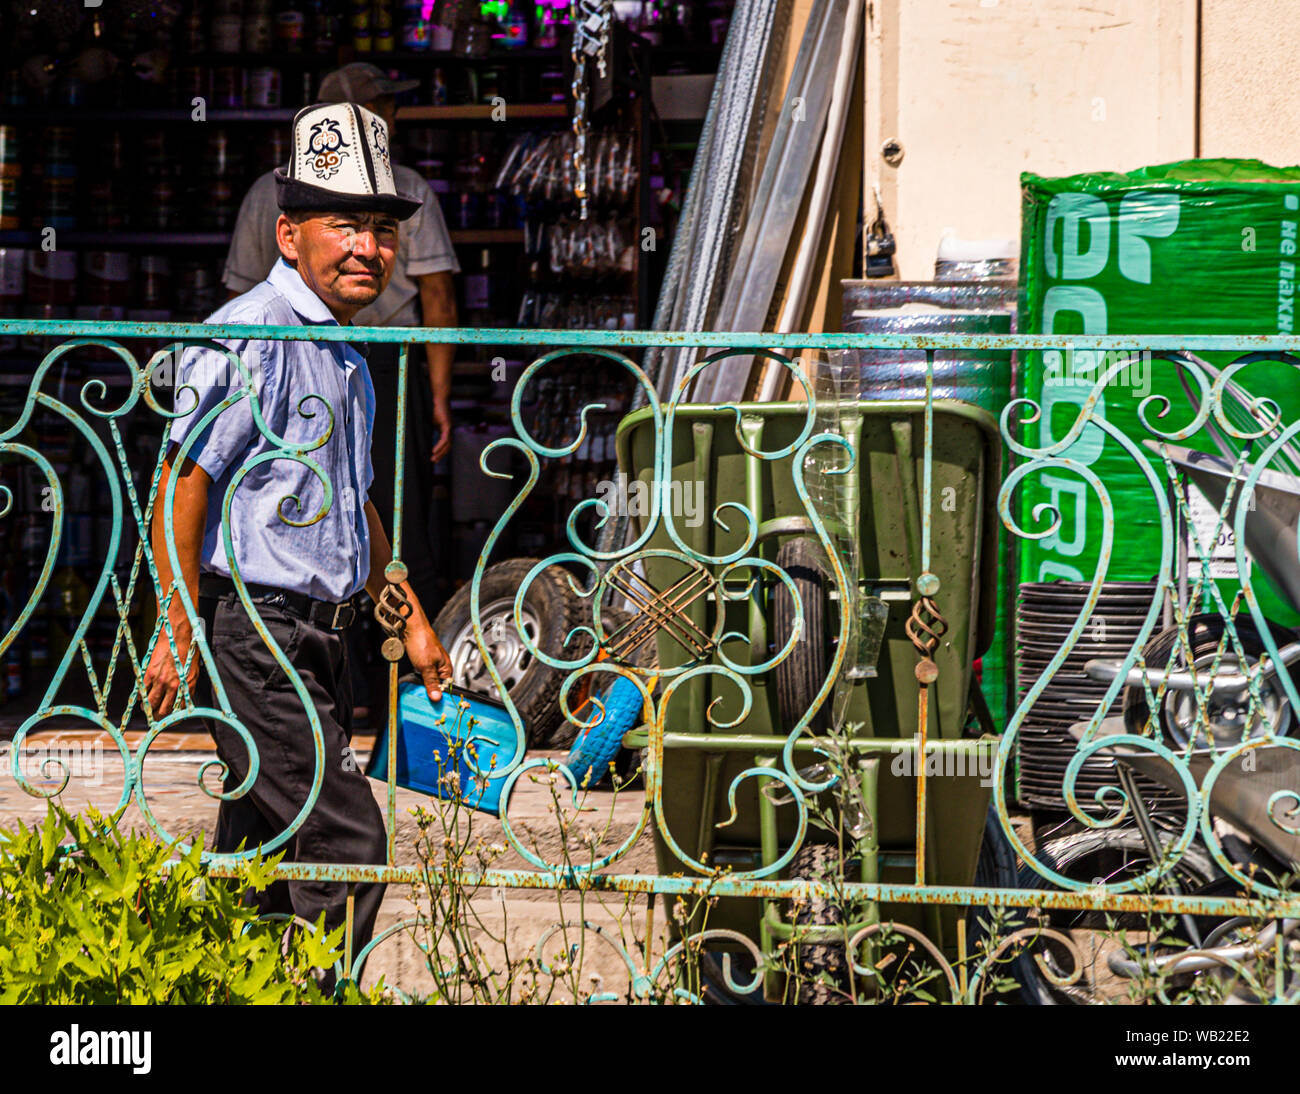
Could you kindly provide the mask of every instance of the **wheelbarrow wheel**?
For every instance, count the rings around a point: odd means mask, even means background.
[[[844,943],[840,942],[823,943],[801,942],[795,946],[797,978],[796,1002],[800,1005],[827,1005],[848,1002],[850,967]],[[836,867],[836,848],[827,844],[806,844],[792,858],[789,868],[790,877],[808,880],[822,880],[831,877]],[[816,927],[834,926],[845,922],[844,908],[818,896],[794,911],[795,926]]]
[[[1019,879],[1016,853],[1002,825],[995,806],[990,804],[986,816],[984,835],[977,862],[974,884],[977,888],[1016,889]],[[997,991],[987,989],[982,1000],[989,1003],[1010,1002],[1017,993],[1021,1002],[1028,1005],[1039,1005],[1047,1001],[1031,955],[1027,952],[1022,952],[1004,961],[999,958],[998,969],[983,969],[987,984],[993,983],[989,977],[1006,975],[1017,984],[1017,990]],[[990,907],[972,906],[967,915],[967,947],[978,963],[981,955],[997,943],[991,936],[994,916]],[[1010,930],[1023,925],[1029,915],[1027,909],[1009,909],[1013,921]]]
[[[538,560],[510,559],[486,568],[479,588],[480,618],[490,655],[527,730],[529,747],[554,747],[550,739],[563,721],[557,698],[565,673],[542,662],[529,651],[514,620],[514,602],[517,591]],[[590,635],[576,634],[566,648],[565,639],[581,622],[585,605],[569,586],[569,572],[554,564],[540,573],[529,586],[521,610],[521,623],[533,645],[550,656],[570,660],[579,659],[591,647]],[[464,689],[500,698],[475,639],[470,604],[471,585],[459,589],[437,615],[434,626],[452,661],[454,682]]]
[[[620,786],[630,781],[638,767],[639,757],[635,751],[623,748],[622,741],[626,733],[641,723],[644,701],[641,691],[630,679],[610,673],[594,674],[593,692],[606,709],[599,723],[583,731],[567,722],[572,734],[572,747],[567,762],[582,788],[590,788],[610,777],[611,769]],[[625,665],[646,670],[658,669],[656,642],[652,639],[643,642],[632,651]],[[608,635],[614,636],[635,617],[616,608],[602,612],[602,625]],[[594,712],[589,708],[579,713],[583,720],[590,720]]]
[[[786,658],[775,667],[774,676],[778,711],[783,732],[788,732],[811,708],[825,681],[828,663],[827,612],[828,590],[831,584],[830,572],[821,544],[807,536],[788,540],[778,551],[775,564],[788,574],[798,592],[802,610],[797,612],[794,600],[785,584],[779,580],[772,591],[771,606],[774,641],[778,647],[785,645],[798,620],[802,618],[802,637]],[[814,733],[825,732],[828,721],[824,704],[807,728]]]
[[[611,766],[622,751],[622,737],[637,725],[642,715],[644,699],[640,690],[632,681],[620,676],[610,676],[609,683],[600,685],[594,695],[603,706],[603,714],[596,724],[580,732],[570,752],[567,763],[582,789],[592,788],[610,775]],[[590,709],[585,716],[594,717],[595,711]]]
[[[1087,829],[1047,841],[1037,850],[1036,857],[1043,865],[1072,880],[1114,885],[1151,870],[1151,859],[1144,840],[1137,827],[1118,828]],[[1176,863],[1168,867],[1184,893],[1195,895],[1216,883],[1224,875],[1200,839],[1194,839]],[[1136,931],[1146,929],[1148,917],[1142,913],[1090,912],[1053,912],[1050,917],[1054,925],[1103,931],[1111,926],[1121,930]],[[1024,889],[1047,889],[1055,886],[1029,864],[1021,864],[1019,886]],[[1173,832],[1158,830],[1162,845],[1166,847],[1172,842]]]
[[[1241,614],[1233,621],[1247,665],[1240,665],[1238,648],[1229,636],[1225,640],[1226,622],[1218,614],[1200,614],[1188,621],[1188,644],[1184,647],[1177,627],[1168,628],[1154,637],[1143,649],[1143,659],[1149,669],[1163,669],[1168,665],[1186,672],[1189,648],[1192,665],[1200,672],[1238,673],[1251,667],[1266,654],[1264,642],[1252,619]],[[1200,715],[1195,697],[1186,692],[1167,691],[1160,702],[1158,724],[1165,737],[1183,748],[1194,734],[1197,748],[1211,747],[1206,730],[1214,735],[1217,748],[1241,741],[1247,705],[1242,697],[1215,690],[1208,697],[1204,715]],[[1255,712],[1251,736],[1270,730],[1280,736],[1292,734],[1294,719],[1282,682],[1275,677],[1261,688],[1261,708]],[[1145,687],[1127,686],[1123,693],[1123,715],[1128,733],[1144,734],[1151,715]],[[1293,640],[1295,635],[1277,626],[1271,628],[1278,648]],[[1290,671],[1293,682],[1300,688],[1300,669]]]
[[[1113,884],[1149,870],[1151,861],[1142,835],[1134,826],[1115,829],[1088,829],[1050,840],[1036,850],[1037,859],[1052,870],[1071,879]],[[1047,920],[1053,928],[1071,933],[1081,930],[1099,935],[1119,934],[1133,944],[1132,932],[1150,931],[1150,918],[1140,913],[1116,913],[1053,911]],[[1025,1001],[1051,1005],[1089,1005],[1102,1001],[1090,968],[1086,966],[1076,984],[1058,986],[1033,963],[1025,967],[1034,977],[1022,985]],[[1218,895],[1224,877],[1206,848],[1195,840],[1171,869],[1185,895]],[[1074,971],[1070,957],[1051,942],[1037,951],[1034,961],[1042,960],[1058,981]],[[1056,887],[1027,863],[1020,865],[1018,887],[1027,890]],[[1180,920],[1174,917],[1172,931],[1189,945]],[[1206,933],[1214,922],[1209,919],[1197,919],[1198,927]]]

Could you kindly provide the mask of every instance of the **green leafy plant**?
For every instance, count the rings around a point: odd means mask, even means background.
[[[116,820],[91,810],[82,818],[52,803],[43,825],[0,830],[0,1003],[280,1003],[330,1002],[319,981],[338,961],[342,927],[326,935],[319,923],[313,932],[282,920],[261,919],[244,896],[270,884],[269,872],[280,859],[256,856],[240,866],[234,878],[214,878],[201,860],[201,844],[183,853],[145,833],[122,834]],[[383,996],[382,984],[365,996],[347,982],[339,990],[340,1001],[379,1001]]]

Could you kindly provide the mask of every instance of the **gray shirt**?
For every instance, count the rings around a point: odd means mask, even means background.
[[[437,198],[425,179],[409,167],[393,164],[394,182],[399,193],[422,201],[421,209],[401,225],[395,269],[387,289],[376,301],[353,317],[358,326],[421,326],[416,276],[448,271],[455,273],[460,271]],[[233,292],[247,292],[266,277],[281,256],[275,240],[275,224],[279,214],[274,176],[270,171],[256,180],[243,200],[234,229],[223,275],[223,284]]]
[[[338,603],[362,589],[369,572],[369,532],[363,508],[374,476],[370,455],[376,398],[364,357],[351,343],[220,339],[220,343],[248,367],[265,431],[256,423],[242,373],[222,352],[196,346],[186,350],[178,368],[175,410],[190,412],[172,421],[169,438],[178,445],[197,432],[193,446],[177,455],[196,462],[213,479],[199,569],[231,577],[223,533],[223,510],[227,491],[237,474],[246,471],[231,497],[228,530],[239,574],[246,582],[271,586]],[[287,326],[338,325],[323,302],[307,287],[296,270],[280,258],[265,281],[216,310],[206,322]],[[333,491],[325,514],[326,492],[322,472]],[[204,427],[203,418],[216,409],[216,418]]]

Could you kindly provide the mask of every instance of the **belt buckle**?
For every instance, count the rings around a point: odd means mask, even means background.
[[[335,605],[335,609],[330,626],[331,630],[341,630],[352,624],[355,614],[354,608],[351,601],[346,601]]]

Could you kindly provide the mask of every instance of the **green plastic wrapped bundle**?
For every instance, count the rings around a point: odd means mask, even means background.
[[[1100,173],[1052,179],[1022,174],[1023,216],[1019,330],[1025,333],[1155,335],[1250,335],[1296,332],[1297,233],[1300,228],[1300,167],[1277,168],[1252,160],[1196,160],[1145,168],[1128,174]],[[1152,405],[1147,415],[1163,431],[1189,424],[1194,414],[1174,363],[1146,355],[1048,351],[1019,355],[1014,391],[1041,404],[1042,418],[1019,432],[1029,444],[1040,448],[1065,435],[1100,374],[1120,363],[1122,367],[1105,387],[1098,412],[1137,443],[1152,435],[1139,421],[1138,408],[1146,396],[1163,393],[1172,403],[1163,418]],[[1078,475],[1050,470],[1030,475],[1019,491],[1019,519],[1026,530],[1042,529],[1032,511],[1045,501],[1061,512],[1060,527],[1048,538],[1019,542],[1021,581],[1092,580],[1099,564],[1103,517],[1099,499]],[[1097,426],[1090,426],[1065,455],[1087,465],[1103,482],[1115,506],[1114,549],[1107,571],[1108,580],[1156,579],[1160,556],[1160,516],[1148,482],[1130,456]],[[1194,523],[1206,547],[1199,562],[1193,553],[1192,578],[1207,564],[1228,601],[1238,588],[1231,529],[1208,544],[1218,514],[1193,495]],[[1251,394],[1274,397],[1287,424],[1300,417],[1300,375],[1277,364],[1263,362],[1247,366],[1234,376]],[[1267,616],[1290,625],[1300,621],[1256,566],[1252,576]],[[1213,442],[1204,429],[1182,444],[1214,452]],[[1199,356],[1220,369],[1239,355],[1208,352]]]

